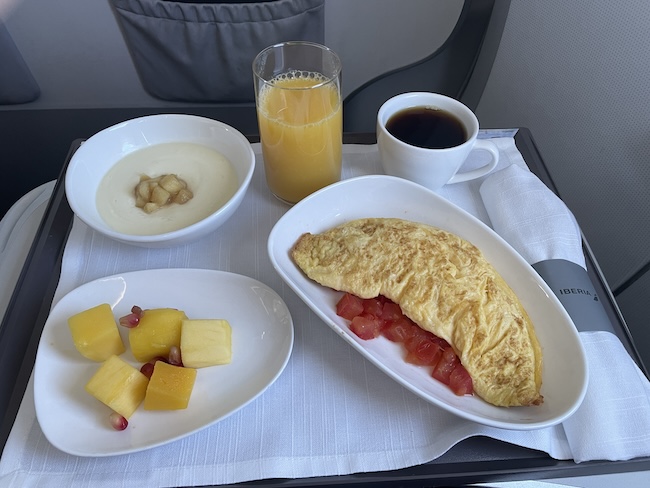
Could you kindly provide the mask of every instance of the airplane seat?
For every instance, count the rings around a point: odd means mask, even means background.
[[[343,126],[345,132],[376,132],[376,115],[381,105],[392,96],[405,92],[422,91],[441,93],[459,100],[474,110],[478,104],[489,75],[498,48],[510,5],[510,0],[465,0],[458,20],[452,32],[440,48],[422,60],[380,75],[366,82],[347,96],[343,103]]]

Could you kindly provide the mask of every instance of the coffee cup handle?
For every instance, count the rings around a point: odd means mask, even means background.
[[[487,174],[495,168],[499,160],[499,153],[498,149],[494,143],[488,140],[482,139],[477,139],[472,150],[481,150],[488,151],[491,155],[491,161],[485,165],[475,169],[461,173],[456,173],[447,183],[456,183],[463,182],[478,178]]]

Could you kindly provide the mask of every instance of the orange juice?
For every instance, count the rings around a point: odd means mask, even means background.
[[[258,97],[258,118],[267,182],[272,192],[281,199],[294,204],[311,193],[340,179],[342,155],[342,110],[338,87],[334,82],[324,83],[324,78],[318,74],[300,72],[282,75],[260,89]]]

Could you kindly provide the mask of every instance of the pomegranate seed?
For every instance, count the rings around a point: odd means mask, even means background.
[[[119,319],[119,323],[123,326],[128,328],[132,328],[137,326],[143,314],[143,310],[138,306],[134,305],[131,310],[131,313],[124,316]]]
[[[132,313],[119,318],[119,324],[123,326],[128,328],[132,328],[136,327],[139,323],[140,319],[140,317],[135,314]]]
[[[115,430],[122,431],[126,429],[128,425],[128,420],[124,417],[116,412],[112,412],[109,417],[109,422],[110,420],[111,425]]]
[[[149,378],[152,376],[154,368],[154,364],[153,362],[149,362],[144,364],[143,364],[140,370],[140,372]]]
[[[182,366],[182,361],[180,348],[176,346],[172,346],[170,349],[169,356],[169,364],[178,366]]]

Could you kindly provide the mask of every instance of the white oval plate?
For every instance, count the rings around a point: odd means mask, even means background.
[[[35,363],[34,389],[36,414],[44,434],[53,445],[64,452],[80,456],[105,456],[129,453],[161,445],[196,432],[226,417],[251,402],[278,378],[288,362],[293,346],[294,331],[290,313],[282,299],[269,287],[251,278],[227,272],[198,269],[160,269],[131,272],[100,279],[83,285],[63,297],[52,310],[45,324]],[[130,419],[127,429],[121,432],[113,430],[107,420],[111,410],[85,392],[84,386],[100,365],[84,358],[75,349],[67,323],[67,317],[101,303],[110,303],[116,319],[128,313],[133,305],[149,308],[169,307],[183,310],[189,318],[222,318],[228,320],[232,328],[232,360],[230,364],[199,369],[188,409],[173,411],[144,411],[141,405]],[[120,327],[127,351],[120,356],[139,368],[128,347],[127,331]]]
[[[584,398],[587,385],[587,365],[584,349],[573,322],[555,295],[529,264],[490,228],[468,213],[427,189],[403,179],[379,175],[344,180],[317,192],[292,207],[276,224],[269,235],[268,250],[273,265],[283,279],[323,321],[364,356],[392,378],[422,398],[464,418],[490,426],[518,430],[528,430],[546,427],[562,422],[576,410]],[[543,350],[544,360],[542,393],[545,399],[542,406],[507,408],[490,405],[476,396],[457,396],[446,386],[434,380],[427,369],[406,363],[400,346],[382,337],[368,341],[361,340],[349,330],[347,321],[336,315],[335,306],[341,294],[308,279],[294,263],[288,252],[304,232],[318,233],[350,220],[366,217],[392,217],[421,222],[453,232],[476,245],[515,291],[532,319]]]

